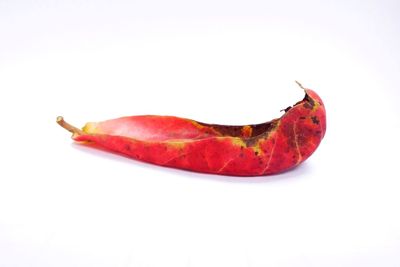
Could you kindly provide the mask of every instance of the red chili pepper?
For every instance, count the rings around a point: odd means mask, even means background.
[[[81,130],[65,122],[61,116],[57,118],[58,124],[73,133],[72,138],[79,142],[91,142],[109,150],[119,152],[135,159],[160,165],[200,172],[241,176],[254,176],[278,173],[293,168],[305,160],[315,151],[325,134],[326,128],[326,117],[324,105],[320,98],[313,90],[303,88],[305,92],[305,96],[303,100],[286,109],[284,114],[279,118],[261,124],[238,126],[231,126],[202,123],[194,120],[170,116],[157,116],[151,115],[126,117],[95,123],[87,123]]]

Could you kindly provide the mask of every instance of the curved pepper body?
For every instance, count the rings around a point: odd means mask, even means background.
[[[104,148],[124,154],[135,159],[160,165],[200,172],[240,176],[252,176],[272,174],[282,172],[298,165],[305,160],[315,151],[325,134],[326,128],[326,118],[324,104],[318,95],[313,90],[305,89],[306,95],[304,99],[293,106],[286,109],[284,115],[280,118],[261,124],[238,126],[228,126],[203,123],[188,119],[170,116],[134,116],[115,119],[97,123],[87,123],[83,129],[74,131],[73,139],[79,142],[86,141],[94,143]]]

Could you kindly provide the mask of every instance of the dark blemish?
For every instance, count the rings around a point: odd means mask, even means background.
[[[273,121],[265,122],[265,123],[249,125],[231,126],[215,124],[208,124],[200,122],[198,122],[201,126],[209,127],[218,132],[223,136],[227,136],[240,137],[242,136],[242,130],[244,126],[250,126],[252,129],[250,139],[254,137],[265,136],[271,131],[274,129],[277,123],[277,120],[271,120]]]
[[[321,134],[321,130],[320,132],[319,130],[315,132],[318,136],[319,135]]]
[[[245,143],[247,147],[251,147],[251,146],[255,145],[258,139],[253,137],[253,138],[251,137],[249,138],[242,138],[241,140]]]
[[[292,107],[293,106],[288,106],[288,107],[280,111],[284,111],[285,113],[289,111]]]
[[[244,148],[244,146],[239,147],[241,148],[242,151]]]
[[[318,118],[316,116],[312,116],[314,117],[311,117],[313,123],[319,125],[319,121],[320,122]]]
[[[312,109],[313,107],[309,102],[305,102],[303,105],[304,108],[308,109]]]
[[[130,145],[127,144],[124,146],[125,150],[130,151],[131,150]]]
[[[301,117],[299,118],[303,120],[307,118],[303,116],[301,116]]]
[[[303,104],[303,107],[309,109],[313,109],[315,105],[315,101],[309,96],[306,93],[305,99],[304,97],[303,101],[307,101]]]
[[[256,156],[260,153],[257,151],[254,152],[255,156]]]

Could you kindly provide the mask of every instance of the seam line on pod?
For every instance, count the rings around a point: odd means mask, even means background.
[[[270,162],[274,153],[277,142],[276,138],[275,137],[275,142],[273,148],[272,148],[270,156],[266,166],[262,172],[263,175],[267,170],[269,168]]]
[[[299,120],[296,120],[296,121],[293,125],[294,139],[296,147],[296,148],[298,155],[298,159],[296,165],[300,163],[302,159],[302,154],[301,156],[300,148],[298,143],[297,126]]]
[[[233,158],[229,160],[216,172],[220,173],[235,159]]]
[[[165,165],[173,161],[174,160],[187,155],[185,152],[184,154],[183,154],[173,157],[162,163],[162,165]]]

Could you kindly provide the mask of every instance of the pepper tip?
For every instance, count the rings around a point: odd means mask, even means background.
[[[301,83],[296,80],[295,81],[299,87],[305,91],[306,91],[306,88],[304,87],[303,86]]]

